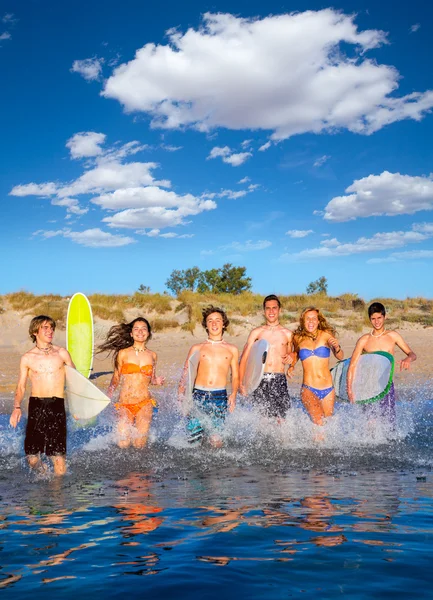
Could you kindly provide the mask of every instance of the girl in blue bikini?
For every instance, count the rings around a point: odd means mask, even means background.
[[[343,360],[344,354],[335,336],[335,330],[326,320],[320,310],[314,307],[308,307],[301,313],[299,325],[294,333],[293,339],[296,355],[302,361],[303,373],[303,382],[301,390],[301,399],[313,423],[322,426],[326,418],[332,416],[334,407],[335,395],[329,364],[329,358],[332,351],[337,360]]]

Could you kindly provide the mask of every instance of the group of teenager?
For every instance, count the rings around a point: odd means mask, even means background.
[[[297,360],[301,361],[303,374],[300,398],[313,423],[320,429],[333,414],[335,395],[329,361],[331,352],[337,360],[342,360],[344,355],[333,328],[318,307],[308,307],[301,312],[299,323],[293,332],[280,324],[281,303],[277,296],[269,295],[263,300],[264,324],[251,331],[240,357],[238,348],[222,338],[230,322],[223,308],[212,306],[204,308],[202,324],[207,334],[205,341],[192,346],[186,359],[178,389],[178,396],[186,421],[188,440],[192,445],[207,439],[212,446],[222,446],[221,430],[227,415],[235,410],[238,392],[246,397],[248,357],[257,340],[266,340],[268,347],[262,380],[249,399],[264,416],[277,423],[282,423],[293,404],[286,381],[292,377]],[[31,384],[24,448],[31,468],[40,467],[42,453],[52,458],[55,475],[66,473],[66,418],[64,398],[65,365],[75,367],[67,349],[52,344],[56,325],[50,316],[41,315],[31,320],[29,334],[35,346],[21,357],[19,378],[10,423],[15,428],[21,419],[21,406],[28,378]],[[111,398],[116,397],[114,405],[117,415],[117,443],[122,448],[142,448],[146,445],[153,415],[157,405],[149,389],[150,385],[163,386],[166,379],[156,374],[157,354],[146,346],[152,337],[151,325],[145,317],[137,317],[129,323],[114,325],[97,351],[112,353],[114,372],[106,394]],[[385,328],[386,313],[383,304],[375,302],[367,309],[372,330],[358,340],[350,362],[347,380],[349,400],[353,402],[352,383],[358,360],[362,353],[382,351],[393,354],[397,345],[407,356],[401,363],[401,369],[408,369],[416,357],[399,333]],[[379,404],[392,421],[395,415],[394,385]],[[194,355],[197,367],[191,398],[187,386],[191,360]]]

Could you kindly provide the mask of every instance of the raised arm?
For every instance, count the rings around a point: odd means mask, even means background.
[[[354,375],[356,370],[356,366],[359,359],[366,344],[367,336],[362,336],[358,341],[356,345],[350,361],[350,363],[347,375],[347,390],[349,401],[354,404],[353,394],[352,390]]]
[[[228,399],[228,409],[230,413],[234,411],[236,403],[236,397],[239,387],[239,352],[237,348],[233,345],[233,354],[231,362],[232,391]]]
[[[403,339],[401,335],[397,332],[393,332],[393,336],[395,340],[396,345],[406,354],[406,358],[400,361],[400,370],[409,370],[411,362],[414,362],[417,358],[416,354],[414,353]]]
[[[239,376],[240,392],[243,396],[247,395],[244,385],[244,381],[246,366],[247,361],[253,344],[258,338],[257,329],[254,329],[250,334],[244,347],[242,353],[239,366]]]
[[[21,403],[24,397],[25,393],[27,380],[28,376],[29,368],[26,357],[24,355],[21,359],[20,364],[19,378],[14,398],[13,410],[11,414],[10,421],[10,425],[15,428],[20,421],[22,416]]]

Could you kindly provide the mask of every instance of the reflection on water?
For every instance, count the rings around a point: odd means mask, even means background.
[[[339,412],[323,445],[312,442],[311,427],[301,410],[294,412],[283,428],[259,419],[247,408],[228,420],[224,449],[190,448],[171,410],[161,409],[153,428],[153,441],[147,449],[124,452],[115,446],[110,423],[101,421],[89,428],[78,427],[70,431],[68,474],[64,479],[28,474],[17,437],[0,421],[0,585],[3,597],[36,598],[55,593],[65,598],[101,593],[108,599],[122,596],[178,598],[181,593],[193,598],[285,598],[299,595],[332,598],[338,595],[363,598],[386,595],[430,597],[433,499],[433,457],[431,403],[401,409],[397,431],[386,431],[382,424],[367,435],[361,416]]]
[[[364,598],[380,592],[395,578],[402,592],[409,593],[414,580],[426,582],[430,580],[430,554],[432,535],[433,487],[429,480],[419,481],[413,472],[400,473],[382,472],[329,474],[321,472],[270,472],[256,467],[226,468],[178,478],[168,473],[163,477],[155,471],[144,473],[133,472],[116,480],[83,483],[73,475],[60,482],[31,481],[25,477],[8,486],[1,500],[1,514],[0,586],[21,598],[42,595],[46,587],[69,598],[80,590],[98,589],[112,580],[115,587],[107,589],[107,597],[119,597],[121,587],[138,596],[141,589],[136,577],[158,574],[153,583],[146,582],[147,590],[169,597],[175,586],[180,586],[194,597],[202,597],[195,581],[210,587],[205,597],[216,597],[216,582],[222,585],[228,597],[233,597],[235,588],[254,596],[278,597],[303,590],[332,595],[338,588],[350,594],[363,577]],[[219,566],[228,570],[222,581]],[[258,579],[250,590],[252,574]],[[338,585],[333,578],[338,570]]]

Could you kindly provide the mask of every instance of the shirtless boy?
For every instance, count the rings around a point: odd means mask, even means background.
[[[371,332],[362,336],[358,341],[355,347],[349,366],[347,380],[347,388],[349,400],[354,403],[352,388],[353,380],[358,360],[362,353],[367,353],[383,351],[393,355],[396,346],[406,354],[406,358],[400,361],[400,370],[409,370],[411,362],[416,360],[416,355],[405,342],[400,334],[395,331],[385,330],[386,313],[384,305],[379,302],[375,302],[368,308],[368,315],[373,328]],[[395,397],[394,384],[392,383],[389,393],[379,402],[379,410],[381,414],[387,416],[391,421],[395,421]]]
[[[269,295],[264,299],[263,306],[266,324],[254,329],[250,334],[243,351],[240,363],[240,390],[242,395],[247,395],[243,382],[245,374],[247,360],[252,347],[257,340],[264,339],[269,343],[269,350],[265,366],[264,376],[258,388],[253,392],[252,399],[268,417],[284,418],[291,405],[291,401],[288,391],[284,365],[293,363],[292,344],[292,332],[280,325],[279,319],[281,304],[277,296]],[[291,376],[293,371],[289,369],[288,375]]]
[[[36,344],[34,348],[24,354],[21,359],[19,379],[14,399],[14,405],[10,420],[11,427],[16,428],[22,417],[21,404],[25,394],[27,379],[31,380],[31,394],[29,400],[28,418],[24,446],[30,468],[40,467],[40,454],[44,453],[52,459],[55,475],[64,475],[66,471],[66,416],[64,402],[65,372],[65,365],[75,367],[67,350],[52,343],[56,325],[53,319],[44,315],[32,319],[29,328],[29,334],[32,340]]]
[[[202,324],[209,336],[205,342],[193,345],[188,353],[178,390],[180,402],[185,403],[186,383],[189,358],[196,352],[200,352],[200,357],[193,392],[193,407],[188,416],[188,430],[190,443],[203,440],[205,432],[203,423],[207,419],[211,424],[212,429],[220,429],[224,423],[227,413],[234,411],[239,383],[239,371],[238,367],[239,353],[235,345],[223,341],[223,335],[229,324],[229,320],[223,310],[216,307],[210,306],[202,311],[203,317]],[[222,447],[221,437],[216,433],[211,435],[209,441],[214,447]],[[228,376],[231,369],[232,388],[229,397],[226,391]],[[204,413],[206,419],[201,419]]]

